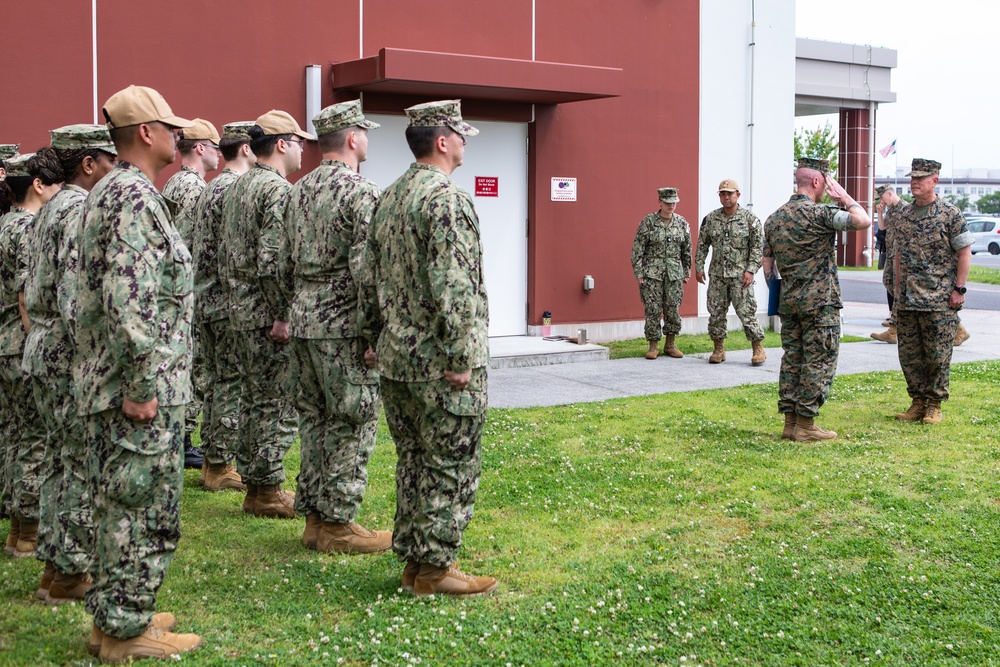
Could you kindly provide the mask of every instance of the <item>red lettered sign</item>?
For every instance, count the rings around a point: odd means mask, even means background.
[[[475,176],[475,196],[480,197],[498,197],[498,177],[480,176]]]

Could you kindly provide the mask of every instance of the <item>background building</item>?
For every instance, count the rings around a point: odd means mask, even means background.
[[[114,92],[132,83],[158,88],[179,116],[205,118],[216,124],[253,119],[272,108],[288,110],[303,126],[321,106],[356,97],[384,126],[372,132],[369,160],[361,170],[385,187],[411,162],[402,133],[404,107],[432,99],[461,97],[465,116],[484,131],[470,143],[455,179],[473,195],[482,223],[492,336],[536,334],[546,310],[552,313],[553,333],[572,333],[584,325],[594,340],[641,336],[642,307],[628,257],[640,218],[657,209],[656,188],[670,185],[680,189],[679,211],[696,231],[700,218],[719,205],[715,187],[725,177],[739,181],[742,201],[763,219],[789,197],[796,90],[795,0],[682,0],[609,3],[605,0],[409,0],[249,0],[209,2],[198,0],[46,0],[43,25],[38,22],[38,3],[3,3],[0,22],[4,27],[6,102],[0,109],[0,142],[20,142],[26,151],[48,143],[47,130],[70,123],[103,122],[99,107]],[[827,78],[846,76],[848,84],[808,90],[812,114],[831,90],[830,108],[851,106],[840,142],[867,158],[876,100],[850,101],[857,58],[840,64],[820,50]],[[690,280],[681,310],[687,332],[704,330],[708,315],[696,281]],[[871,190],[866,161],[848,159],[855,197],[865,203]],[[308,149],[302,175],[319,162],[315,144]],[[758,279],[759,302],[767,304],[762,281]],[[585,289],[585,276],[593,277],[594,289]]]

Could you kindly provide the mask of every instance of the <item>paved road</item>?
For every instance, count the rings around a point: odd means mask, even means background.
[[[886,293],[881,281],[882,277],[882,271],[840,271],[839,276],[844,301],[864,303],[886,303]],[[1000,309],[1000,286],[978,283],[970,283],[966,299],[965,309],[988,310],[996,311]],[[996,268],[1000,268],[1000,256],[995,257],[987,256],[992,260],[996,260]],[[973,261],[978,262],[980,258],[978,254]]]

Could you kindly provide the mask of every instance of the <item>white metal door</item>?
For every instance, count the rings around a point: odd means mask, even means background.
[[[451,175],[455,182],[472,195],[480,225],[484,256],[484,270],[490,310],[489,333],[490,337],[527,335],[527,241],[526,234],[527,204],[527,124],[521,123],[474,121],[481,134],[468,138],[463,164]],[[369,132],[369,158],[361,165],[360,172],[384,189],[401,175],[414,160],[403,136],[407,122],[404,116],[370,115],[371,119],[381,124],[381,128]]]

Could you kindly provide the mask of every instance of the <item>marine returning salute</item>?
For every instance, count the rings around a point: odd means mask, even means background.
[[[766,220],[763,268],[768,279],[777,273],[782,277],[779,307],[783,353],[780,369],[778,411],[784,415],[784,427],[780,437],[798,442],[835,439],[836,432],[820,428],[814,422],[829,393],[836,368],[840,342],[840,311],[843,307],[836,265],[835,250],[836,232],[867,229],[871,224],[871,219],[861,206],[828,173],[829,161],[813,158],[800,158],[795,173],[796,193]],[[825,191],[847,210],[836,210],[818,203]]]

